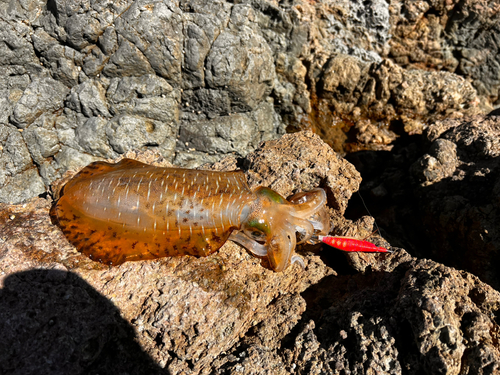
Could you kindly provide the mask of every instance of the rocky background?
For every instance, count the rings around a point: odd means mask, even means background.
[[[154,149],[174,164],[193,167],[208,161],[213,162],[228,154],[243,156],[254,150],[261,141],[276,138],[287,130],[313,129],[338,152],[366,149],[387,150],[395,139],[405,134],[420,134],[433,121],[488,111],[498,102],[500,83],[500,29],[499,2],[464,1],[459,3],[414,1],[233,1],[169,1],[7,0],[1,2],[0,85],[0,201],[14,203],[42,194],[67,170],[77,168],[99,158],[115,158],[129,150],[144,148]]]
[[[500,371],[500,258],[498,222],[500,205],[499,156],[500,117],[491,112],[500,102],[500,1],[264,1],[174,1],[0,0],[0,199],[0,374],[130,373],[363,374],[493,374]],[[352,194],[359,188],[385,239],[402,249],[391,255],[343,255],[331,249],[304,248],[306,271],[295,267],[276,275],[238,246],[228,242],[219,253],[205,259],[185,258],[133,263],[107,269],[79,255],[47,217],[52,195],[59,180],[94,160],[116,159],[125,155],[153,163],[221,169],[244,169],[252,186],[267,185],[286,196],[321,185],[327,191],[335,234],[366,238],[375,230],[364,206]],[[387,245],[381,237],[373,236],[370,240]]]

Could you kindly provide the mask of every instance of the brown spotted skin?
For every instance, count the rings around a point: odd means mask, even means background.
[[[80,251],[94,260],[107,264],[117,265],[127,261],[153,259],[161,257],[185,255],[206,256],[219,249],[225,242],[233,230],[240,227],[240,214],[243,207],[254,199],[242,172],[221,172],[155,167],[129,159],[124,159],[116,165],[97,161],[86,167],[64,186],[61,197],[51,210],[52,219],[61,229],[71,243]]]

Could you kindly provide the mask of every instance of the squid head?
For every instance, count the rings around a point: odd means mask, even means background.
[[[327,235],[330,229],[329,217],[326,207],[326,195],[323,189],[317,188],[310,191],[296,194],[287,200],[274,191],[266,187],[259,187],[254,191],[255,199],[243,208],[240,218],[241,226],[239,232],[233,232],[230,239],[241,244],[257,256],[267,256],[271,267],[276,271],[282,271],[295,262],[305,266],[301,256],[294,253],[296,245],[302,243],[316,243],[318,235]]]

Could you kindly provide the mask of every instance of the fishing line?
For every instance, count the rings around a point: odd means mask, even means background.
[[[377,224],[376,220],[373,215],[372,216],[361,194],[358,189],[358,191],[357,192],[360,198],[365,209],[370,216],[374,218],[374,224],[376,228],[376,231],[374,232],[378,232],[381,235],[380,229]]]

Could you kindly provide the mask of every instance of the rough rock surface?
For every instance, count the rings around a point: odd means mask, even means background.
[[[251,256],[241,247],[229,242],[218,253],[206,258],[197,259],[192,257],[168,258],[152,262],[129,262],[123,267],[109,268],[93,262],[75,251],[57,227],[53,226],[47,216],[50,202],[43,199],[36,199],[24,205],[2,207],[2,238],[0,267],[5,288],[2,293],[10,307],[15,300],[14,292],[21,299],[13,310],[2,310],[2,332],[7,333],[2,339],[3,357],[0,362],[5,370],[28,373],[49,363],[53,363],[46,373],[62,373],[67,370],[78,372],[95,365],[99,371],[100,361],[111,362],[106,353],[121,336],[103,334],[100,324],[122,332],[124,341],[129,336],[131,323],[142,347],[162,367],[166,367],[177,373],[191,369],[196,372],[208,368],[215,357],[232,347],[241,335],[266,316],[267,307],[283,295],[299,297],[299,293],[333,271],[323,265],[318,256],[309,255],[305,272],[299,267],[292,267],[285,273],[276,273],[262,266],[260,260]],[[359,174],[344,160],[336,157],[331,149],[311,133],[293,136],[286,136],[283,141],[293,137],[295,146],[305,151],[311,140],[318,144],[317,152],[324,154],[317,167],[303,172],[311,180],[325,171],[324,164],[329,162],[330,174],[336,174],[340,168],[349,176],[353,187],[359,185]],[[44,329],[35,339],[23,319],[12,320],[17,308],[30,310],[29,285],[24,284],[19,291],[8,287],[16,284],[17,276],[35,279],[33,287],[41,294],[46,287],[47,309],[35,310],[32,321],[34,331],[52,324],[56,331],[47,335]],[[76,305],[57,302],[57,296],[64,288],[58,285],[54,296],[49,286],[40,285],[41,291],[37,289],[38,283],[43,284],[45,276],[56,279],[56,284],[68,282],[72,288],[79,289],[86,283],[90,284],[81,291],[75,291]],[[67,342],[69,353],[74,353],[75,361],[57,359],[57,349],[45,351],[45,340],[51,341],[56,334],[61,334],[60,342]],[[92,310],[96,296],[85,299],[85,290],[94,288],[115,305],[115,309]],[[70,333],[85,328],[86,313],[99,316],[104,310],[108,314],[98,325],[72,339]],[[21,354],[23,343],[27,340],[40,349],[25,357]],[[286,195],[286,185],[292,191],[301,187],[290,178],[279,192]],[[164,158],[147,154],[142,160],[166,163]],[[255,164],[270,163],[279,159],[280,147],[272,159]],[[66,319],[71,319],[71,315],[76,315],[76,324],[66,327]],[[347,198],[331,192],[333,196],[345,206]],[[35,268],[54,270],[47,276],[41,271],[29,271]],[[128,324],[123,323],[114,312],[117,307]],[[83,309],[77,303],[82,299],[91,306]],[[17,365],[18,358],[23,358],[23,366]],[[49,322],[63,318],[60,323],[54,324]],[[67,329],[68,333],[57,331]]]
[[[244,0],[79,1],[13,0],[0,2],[0,203],[25,203],[0,205],[0,373],[249,373],[316,373],[493,374],[499,372],[499,294],[482,281],[500,290],[498,214],[499,117],[466,117],[499,105],[500,80],[499,0],[434,1]],[[135,157],[150,162],[195,167],[200,165],[221,170],[244,168],[252,186],[264,184],[286,195],[318,186],[326,188],[335,234],[367,239],[388,246],[380,236],[373,236],[373,219],[366,217],[352,222],[344,217],[350,195],[359,188],[360,175],[314,135],[302,133],[262,144],[283,134],[286,126],[289,130],[312,128],[336,150],[349,151],[365,149],[393,151],[353,153],[350,158],[364,177],[363,196],[392,245],[407,248],[416,259],[401,250],[389,256],[365,254],[344,255],[330,249],[306,248],[306,271],[294,267],[279,275],[267,270],[265,261],[254,258],[230,242],[209,259],[181,258],[127,264],[114,268],[101,267],[77,253],[48,219],[49,197],[56,181],[94,160],[119,158],[136,150],[155,150]],[[346,215],[356,219],[367,212],[364,206],[357,213],[351,200]],[[478,278],[450,266],[474,273]]]
[[[275,138],[285,131],[273,107],[271,94],[275,78],[273,53],[254,20],[250,5],[237,5],[226,2],[168,1],[126,1],[70,2],[33,0],[21,2],[3,2],[0,6],[1,21],[0,74],[2,81],[0,89],[0,136],[2,174],[0,178],[0,202],[17,203],[44,193],[54,181],[70,169],[83,166],[96,159],[115,158],[129,150],[152,148],[170,161],[187,166],[195,166],[207,161],[216,161],[228,154],[243,156],[255,149],[261,141]]]
[[[441,1],[323,1],[229,0],[98,1],[24,0],[0,2],[0,166],[5,165],[0,180],[0,202],[18,203],[41,194],[67,170],[101,158],[115,158],[132,149],[155,149],[175,164],[194,167],[207,162],[216,162],[228,154],[243,156],[254,150],[261,141],[276,138],[288,129],[312,128],[339,152],[366,149],[388,149],[398,135],[420,133],[435,120],[479,112],[498,104],[499,77],[498,1],[467,1],[452,3]]]
[[[360,374],[373,373],[396,374],[494,374],[500,370],[498,341],[499,327],[495,317],[498,312],[499,293],[469,274],[452,269],[428,260],[416,260],[402,250],[384,261],[389,264],[377,271],[353,276],[329,276],[301,294],[306,302],[299,322],[292,330],[280,315],[253,328],[232,353],[220,362],[227,361],[222,369],[216,372],[226,374],[237,373],[252,374],[265,373],[288,374]],[[290,303],[287,307],[294,316],[298,307]],[[481,339],[474,333],[477,329],[482,330]],[[277,306],[282,315],[285,308]]]
[[[416,260],[400,249],[391,255],[353,254],[348,261],[333,249],[302,249],[306,262],[305,271],[296,265],[281,273],[270,272],[263,260],[252,257],[241,247],[229,242],[214,255],[204,258],[184,257],[126,263],[118,267],[107,267],[91,261],[76,251],[49,219],[50,200],[36,198],[22,205],[1,205],[0,268],[0,372],[7,374],[96,374],[100,373],[173,374],[243,373],[248,374],[305,374],[382,372],[391,374],[439,372],[453,374],[492,374],[499,370],[500,354],[498,349],[500,294],[471,275],[428,260]],[[349,198],[359,184],[359,173],[313,134],[298,133],[265,144],[241,163],[253,185],[267,182],[284,195],[320,185],[327,190],[333,218],[341,216]],[[153,153],[125,154],[161,166],[166,159]],[[212,166],[220,170],[234,168],[239,161],[231,157]],[[362,224],[345,220],[338,230],[351,230],[355,236],[360,234],[355,228]],[[304,157],[292,164],[297,154]],[[297,174],[290,173],[290,168],[298,169]]]
[[[500,142],[500,117],[495,116],[469,118],[465,120],[447,120],[434,123],[426,130],[423,143],[419,138],[411,137],[397,145],[392,153],[378,154],[368,152],[350,155],[349,160],[355,164],[367,181],[361,189],[372,212],[381,226],[386,229],[385,235],[395,244],[403,246],[419,257],[428,257],[452,266],[469,271],[494,287],[500,290],[500,278],[498,270],[500,259],[498,220],[500,213],[499,198],[500,190],[499,170]]]

